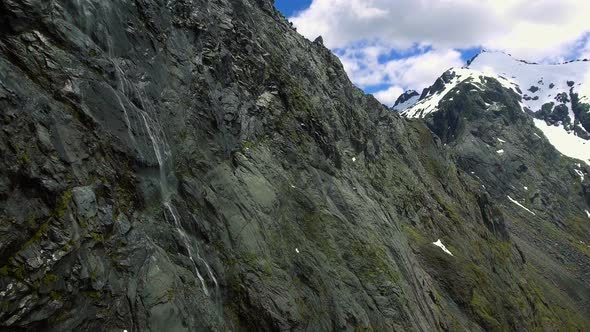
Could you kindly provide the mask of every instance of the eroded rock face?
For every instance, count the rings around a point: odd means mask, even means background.
[[[269,1],[249,0],[138,2],[6,0],[0,4],[0,108],[2,112],[0,184],[0,325],[7,330],[185,331],[204,330],[475,330],[586,327],[588,318],[575,298],[543,279],[541,270],[527,261],[527,241],[515,242],[508,223],[527,216],[505,212],[475,178],[456,166],[451,154],[422,122],[404,120],[350,84],[338,59],[319,43],[312,43],[297,34]],[[450,256],[431,243],[440,239],[454,255]]]

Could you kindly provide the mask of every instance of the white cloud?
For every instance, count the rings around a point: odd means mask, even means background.
[[[403,90],[413,89],[419,91],[430,85],[446,70],[453,67],[459,67],[463,65],[460,52],[453,50],[429,50],[424,53],[403,58],[384,61],[379,61],[380,57],[388,53],[389,49],[373,46],[359,46],[361,47],[348,49],[339,55],[344,66],[352,81],[363,88],[378,85],[389,84],[390,88],[378,92],[373,95],[385,105],[392,105]]]
[[[590,0],[352,0],[313,0],[311,6],[290,19],[302,34],[310,39],[322,35],[326,46],[336,51],[353,82],[362,87],[388,85],[392,87],[374,94],[384,103],[391,104],[392,96],[399,89],[414,89],[419,91],[433,82],[447,68],[464,65],[457,49],[482,48],[505,51],[519,58],[537,62],[550,61],[562,61],[575,56],[590,57],[590,24],[588,19]],[[399,55],[396,60],[391,60],[392,51]]]
[[[391,1],[387,0],[314,0],[309,8],[291,19],[300,32],[305,36],[322,35],[328,47],[344,47],[359,40],[367,40],[379,39],[387,41],[399,48],[408,48],[416,42],[426,42],[431,45],[435,40],[440,44],[455,44],[466,35],[476,38],[487,30],[479,27],[476,22],[487,23],[493,23],[485,12],[477,8],[478,1],[450,0],[441,1],[437,0],[426,1],[404,0]],[[462,6],[455,6],[455,2],[466,3]],[[440,28],[441,24],[445,26],[444,30]],[[464,28],[469,25],[469,29]]]
[[[405,90],[400,87],[396,86],[392,86],[387,89],[374,93],[373,92],[373,96],[382,103],[389,106],[392,106],[398,98],[404,91]]]
[[[386,77],[379,59],[379,57],[385,54],[389,51],[386,47],[375,45],[361,45],[357,46],[352,46],[339,53],[342,64],[353,82],[359,86],[364,87],[381,84],[385,81]]]
[[[386,62],[384,66],[384,70],[388,78],[390,83],[396,83],[401,85],[407,89],[411,89],[419,91],[423,88],[430,85],[446,70],[453,67],[460,67],[464,64],[460,52],[453,50],[434,50],[415,56]]]
[[[582,59],[586,59],[590,60],[590,34],[589,34],[586,39],[584,43],[580,44],[584,46],[581,46],[580,49],[580,58]]]
[[[435,48],[467,48],[481,46],[486,48],[503,50],[520,57],[538,60],[545,58],[556,58],[568,55],[571,47],[586,32],[590,31],[588,16],[590,12],[590,0],[432,0],[313,0],[311,6],[291,19],[301,33],[311,39],[321,34],[327,46],[331,48],[346,48],[361,40],[378,41],[399,50],[411,48],[415,44],[429,45]]]

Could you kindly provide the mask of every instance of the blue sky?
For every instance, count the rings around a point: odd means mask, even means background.
[[[287,17],[292,17],[298,12],[308,8],[312,1],[310,0],[275,0],[275,7],[280,11]]]
[[[431,84],[448,68],[462,66],[482,49],[504,51],[518,58],[534,62],[560,62],[572,59],[590,57],[590,25],[585,14],[590,12],[590,0],[547,0],[532,2],[528,0],[412,0],[275,0],[275,5],[297,28],[300,33],[312,41],[321,34],[325,44],[340,58],[351,80],[359,87],[372,94],[385,104],[391,105],[404,90],[412,89],[420,91]]]

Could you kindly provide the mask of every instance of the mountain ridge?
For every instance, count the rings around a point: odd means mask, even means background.
[[[476,90],[484,77],[490,77],[502,83],[505,87],[514,91],[521,96],[522,109],[536,119],[535,124],[550,140],[555,147],[565,155],[582,160],[586,163],[590,162],[589,136],[588,131],[590,127],[590,108],[588,104],[590,100],[590,63],[581,61],[555,65],[532,64],[513,59],[508,54],[485,52],[474,58],[469,67],[449,70],[445,75],[453,77],[452,82],[448,79],[432,85],[438,89],[430,93],[427,88],[417,103],[402,111],[403,115],[407,117],[423,117],[437,110],[438,104],[446,99],[453,100],[446,95],[451,92],[456,85],[465,81],[472,81]],[[553,127],[561,127],[563,131],[557,130]]]

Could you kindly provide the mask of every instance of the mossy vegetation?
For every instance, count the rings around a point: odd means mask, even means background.
[[[565,223],[573,236],[581,239],[588,238],[588,234],[590,234],[590,222],[589,224],[588,219],[580,216],[575,216],[570,219]]]
[[[358,274],[366,280],[381,283],[387,281],[394,283],[398,282],[400,278],[399,272],[395,268],[395,263],[394,262],[387,253],[387,249],[377,241],[359,242],[354,241],[352,245],[350,251],[352,255],[351,259],[355,260],[355,266],[358,266],[360,270]]]
[[[51,219],[41,224],[34,234],[29,239],[22,247],[21,250],[27,248],[32,245],[41,241],[44,236],[48,233],[51,221]]]
[[[103,298],[103,294],[101,292],[91,290],[93,291],[83,291],[82,294],[88,298],[92,299],[93,300],[100,300]]]
[[[18,157],[19,163],[20,164],[24,166],[28,165],[31,163],[31,159],[29,155],[25,152],[20,152]]]
[[[176,295],[176,290],[172,288],[168,288],[165,295],[167,302],[171,302],[175,299]]]
[[[489,311],[491,307],[492,309],[492,304],[488,301],[486,297],[482,295],[476,290],[473,294],[470,304],[471,308],[474,312],[481,320],[486,330],[493,331],[503,330],[507,330],[507,326],[503,326],[495,317],[494,319],[494,313]]]
[[[305,213],[301,219],[301,224],[303,233],[308,240],[315,246],[331,261],[339,261],[340,257],[333,240],[331,231],[338,222],[336,218],[330,214],[325,212],[321,207],[316,210]]]
[[[42,279],[41,278],[41,283],[45,286],[49,286],[53,284],[58,281],[58,276],[54,274],[48,273],[49,274],[44,275]]]
[[[494,263],[484,263],[477,265],[470,261],[457,256],[452,257],[443,253],[435,247],[427,244],[421,247],[420,254],[424,260],[433,270],[431,274],[445,291],[466,312],[487,331],[506,331],[524,327],[532,329],[557,329],[565,323],[569,330],[576,331],[586,323],[569,309],[559,306],[550,306],[548,300],[561,296],[557,294],[544,294],[540,282],[537,278],[531,278],[526,281],[513,277],[514,283],[506,284],[500,276],[504,278],[512,274],[508,268],[512,263],[510,259],[512,252],[510,241],[490,241],[491,247],[488,251],[492,255],[491,259]],[[477,246],[473,246],[475,256],[481,256],[480,260],[486,257]],[[496,270],[491,270],[488,266],[494,266]]]
[[[0,277],[12,277],[18,280],[22,281],[24,280],[26,276],[26,272],[25,268],[22,264],[18,263],[13,259],[15,258],[10,258],[9,260],[9,264],[5,265],[0,268]]]
[[[11,272],[11,270],[9,266],[7,265],[3,265],[5,266],[0,267],[0,277],[6,277],[10,276]]]
[[[427,243],[427,241],[423,235],[415,228],[411,226],[406,224],[402,224],[401,228],[405,233],[409,235],[411,240],[416,243],[419,244],[423,244]]]
[[[96,232],[90,232],[89,234],[91,238],[95,240],[96,242],[103,243],[105,240],[104,235]]]
[[[253,141],[249,140],[244,140],[246,141],[242,142],[242,149],[245,150],[251,149],[255,147],[255,143]]]
[[[49,293],[49,297],[53,300],[61,302],[65,301],[62,295],[56,291],[50,291]]]
[[[9,312],[9,311],[11,307],[11,303],[8,301],[3,301],[1,302],[0,303],[0,311],[3,312]]]
[[[453,201],[446,196],[444,196],[435,192],[433,195],[435,199],[441,206],[446,217],[451,221],[457,224],[463,224],[464,220],[459,211],[456,201]]]
[[[54,212],[54,215],[59,218],[64,217],[67,212],[70,203],[72,198],[73,192],[72,194],[72,189],[68,189],[63,193],[58,201],[56,208]]]

